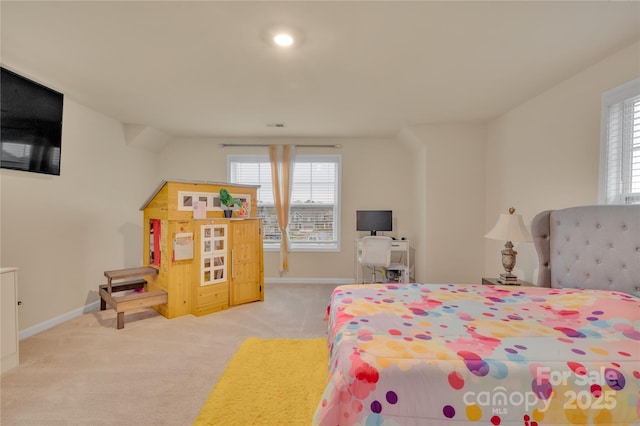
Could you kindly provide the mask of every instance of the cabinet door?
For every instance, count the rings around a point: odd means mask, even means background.
[[[2,361],[1,372],[5,372],[9,369],[18,365],[17,317],[17,282],[17,272],[13,271],[0,274],[0,294],[1,336],[1,355]]]
[[[262,289],[262,253],[261,220],[241,220],[243,221],[233,221],[231,235],[231,267],[230,304],[235,305],[260,300]]]

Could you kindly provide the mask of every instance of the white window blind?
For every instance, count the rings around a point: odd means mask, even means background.
[[[640,79],[636,79],[624,85],[603,94],[602,101],[602,125],[600,171],[600,204],[640,204]]]
[[[295,251],[335,251],[339,249],[339,194],[341,170],[340,155],[296,155],[294,164],[290,216],[288,232],[291,249]],[[228,167],[228,180],[233,183],[260,185],[257,196],[258,217],[263,218],[264,249],[278,249],[281,239],[275,211],[271,175],[271,167],[268,155],[229,155],[227,159]]]

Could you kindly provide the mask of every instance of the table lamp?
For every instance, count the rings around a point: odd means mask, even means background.
[[[484,237],[497,240],[506,241],[505,248],[501,251],[502,257],[502,264],[506,272],[501,274],[499,279],[498,277],[498,282],[504,284],[518,284],[517,276],[511,273],[515,266],[517,253],[513,248],[512,242],[532,242],[531,236],[523,221],[522,216],[518,214],[514,214],[515,210],[512,206],[507,214],[501,214],[496,224]]]

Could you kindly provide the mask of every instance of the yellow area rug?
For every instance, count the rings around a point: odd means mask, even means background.
[[[317,406],[322,396],[326,383],[328,367],[328,351],[325,338],[311,339],[269,339],[249,338],[243,342],[228,364],[223,374],[207,400],[194,424],[198,426],[207,425],[310,425]]]

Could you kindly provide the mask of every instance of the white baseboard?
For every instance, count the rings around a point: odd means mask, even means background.
[[[353,278],[304,278],[274,277],[272,278],[265,278],[264,280],[265,284],[328,284],[332,285],[353,284],[356,282]]]
[[[36,334],[60,324],[73,318],[94,310],[99,307],[99,301],[95,301],[85,306],[66,313],[31,327],[19,331],[19,340],[23,340]],[[352,278],[265,278],[265,284],[275,283],[280,284],[327,284],[331,285],[354,284],[355,280]]]
[[[69,320],[73,318],[92,311],[99,308],[99,301],[96,301],[89,304],[46,321],[31,327],[19,331],[18,337],[20,341],[45,330],[53,327]]]

